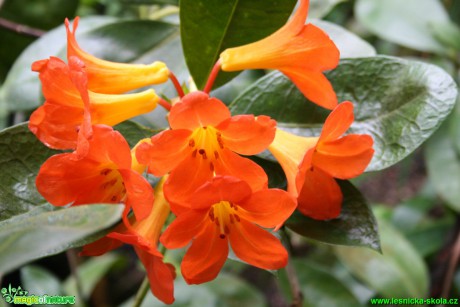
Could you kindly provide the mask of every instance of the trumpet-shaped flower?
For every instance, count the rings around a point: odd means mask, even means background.
[[[36,179],[37,190],[47,201],[56,206],[77,205],[97,203],[119,203],[124,202],[126,206],[126,214],[131,207],[139,221],[149,214],[153,201],[152,189],[148,181],[138,173],[132,170],[131,152],[128,144],[121,134],[110,127],[96,124],[93,128],[93,136],[81,146],[89,146],[83,155],[79,154],[78,147],[76,152],[55,155],[49,158],[41,167]]]
[[[276,189],[265,189],[253,192],[247,183],[233,177],[225,176],[216,176],[190,195],[186,207],[190,208],[177,217],[161,236],[160,241],[168,248],[177,248],[185,246],[192,242],[181,263],[181,268],[184,279],[190,284],[197,284],[209,281],[216,277],[228,256],[229,244],[237,257],[250,264],[263,269],[278,269],[284,267],[287,263],[288,254],[278,239],[267,231],[258,226],[270,228],[282,223],[289,217],[296,207],[294,198],[284,191]]]
[[[32,70],[39,72],[43,93],[46,99],[44,104],[32,113],[29,124],[29,129],[47,146],[56,149],[76,149],[78,132],[83,121],[85,109],[89,112],[92,124],[104,124],[112,126],[133,117],[153,110],[156,106],[159,98],[152,89],[133,94],[115,95],[101,94],[88,91],[86,70],[82,61],[76,57],[69,58],[69,66],[58,58],[53,57],[49,59],[37,61],[32,66]]]
[[[301,0],[300,6],[288,23],[273,34],[257,42],[233,48],[227,49],[219,55],[223,71],[236,71],[246,69],[277,69],[284,73],[299,89],[308,99],[325,108],[332,109],[337,105],[336,95],[330,83],[324,75],[323,71],[335,68],[339,61],[339,50],[325,32],[310,23],[305,25],[309,4],[309,0]]]
[[[105,237],[84,247],[81,255],[88,256],[97,256],[105,253],[120,246],[124,243],[132,245],[141,261],[146,269],[152,293],[163,302],[170,305],[174,302],[173,287],[173,281],[175,277],[175,268],[171,264],[163,262],[163,255],[158,251],[157,247],[162,228],[170,212],[169,206],[164,197],[162,189],[163,181],[162,179],[155,189],[155,201],[149,216],[145,219],[141,221],[136,220],[131,226],[129,221],[125,219],[125,223],[120,225],[112,232]]]
[[[149,65],[139,64],[129,64],[112,62],[100,59],[82,50],[79,46],[76,40],[75,33],[78,26],[79,19],[77,16],[73,23],[73,30],[70,30],[69,22],[66,18],[65,22],[67,34],[67,54],[68,58],[76,56],[84,62],[88,78],[88,86],[89,90],[100,93],[111,94],[118,94],[142,87],[155,84],[162,83],[168,80],[169,70],[163,62],[157,61]]]
[[[336,107],[327,118],[322,131],[320,137],[306,138],[290,134],[281,130],[277,131],[274,142],[270,145],[269,149],[279,162],[287,176],[288,184],[288,191],[297,198],[299,211],[306,215],[316,219],[327,219],[336,218],[340,213],[341,205],[343,197],[340,188],[334,178],[349,179],[360,175],[365,169],[373,156],[374,150],[372,149],[373,143],[371,136],[352,134],[342,136],[354,121],[353,110],[353,104],[349,102],[343,102]]]
[[[256,154],[267,148],[274,138],[276,122],[266,116],[239,115],[231,117],[230,111],[222,102],[215,98],[211,98],[203,92],[192,92],[184,97],[172,107],[169,116],[170,129],[151,137],[151,144],[141,144],[137,151],[137,157],[140,163],[148,165],[150,173],[159,176],[171,172],[165,187],[165,194],[172,207],[173,212],[177,213],[175,204],[182,202],[198,187],[215,175],[227,175],[236,177],[248,182],[254,191],[267,187],[268,179],[262,168],[252,161],[237,154],[250,155]]]

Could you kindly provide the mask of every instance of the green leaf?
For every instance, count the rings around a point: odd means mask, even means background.
[[[436,66],[425,63],[384,56],[347,59],[342,60],[336,69],[327,73],[327,77],[331,82],[338,96],[339,101],[352,101],[355,105],[355,120],[349,131],[350,133],[369,134],[373,137],[375,154],[366,171],[371,171],[384,169],[398,162],[410,154],[424,142],[440,125],[453,108],[457,94],[457,87],[451,76]],[[259,115],[264,114],[272,117],[278,121],[278,126],[290,132],[305,136],[319,135],[328,111],[308,102],[291,81],[276,71],[262,78],[238,97],[229,107],[234,114],[249,113]]]
[[[181,36],[186,62],[199,90],[203,88],[209,75],[221,52],[227,48],[239,46],[259,40],[271,34],[284,25],[293,10],[296,0],[290,0],[281,1],[275,0],[231,0],[227,1],[215,0],[180,0]],[[226,73],[220,72],[215,86],[221,85],[233,77],[236,73]]]
[[[77,34],[77,39],[82,49],[91,54],[103,59],[119,62],[146,63],[143,59],[145,55],[163,44],[179,31],[177,26],[162,22],[147,20],[126,20],[116,21],[107,18],[89,20],[81,18]],[[35,108],[41,103],[39,76],[30,70],[30,65],[37,60],[62,53],[66,43],[66,37],[63,25],[62,26],[41,38],[24,52],[15,64],[0,94],[0,100],[5,100],[8,104],[10,110],[23,110]],[[37,56],[36,49],[45,48],[50,45],[55,46]]]
[[[309,218],[296,211],[285,223],[287,227],[297,233],[309,238],[325,243],[337,245],[365,246],[380,251],[380,244],[376,220],[361,193],[348,181],[338,181],[344,197],[340,216],[338,218],[326,221],[322,221]]]
[[[407,240],[395,229],[386,221],[378,217],[379,226],[382,246],[382,255],[376,252],[368,249],[339,246],[334,247],[335,252],[339,258],[352,273],[381,295],[388,298],[397,297],[401,298],[408,297],[422,298],[427,296],[428,292],[428,274],[426,266],[422,259]]]
[[[325,16],[339,3],[347,1],[348,0],[311,0],[309,6],[308,18],[317,18],[319,19]]]
[[[80,241],[84,238],[100,230],[111,226],[120,219],[123,208],[118,205],[87,205],[61,209],[56,209],[52,206],[48,204],[34,208],[28,212],[13,217],[0,223],[0,272],[8,272],[32,260],[59,253],[68,249],[76,246],[75,242]]]
[[[305,259],[295,259],[292,263],[299,281],[301,291],[303,295],[303,307],[326,306],[330,307],[353,306],[363,306],[347,287],[331,273],[321,268],[317,264]],[[285,270],[282,270],[280,274],[280,280],[285,294],[289,295],[291,291],[290,289]]]
[[[121,0],[122,3],[133,5],[150,4],[150,5],[157,4],[166,4],[179,6],[179,0]]]
[[[256,307],[261,307],[266,306],[264,298],[258,291],[249,284],[236,276],[231,275],[227,273],[220,273],[215,280],[199,285],[187,285],[182,278],[176,280],[174,287],[175,299],[174,306],[180,307],[195,306],[222,307],[247,306]],[[141,307],[149,307],[164,306],[164,304],[158,300],[149,291],[144,301],[142,302]],[[133,299],[121,305],[123,307],[132,306]]]
[[[370,31],[380,37],[387,40],[401,45],[407,47],[422,51],[434,52],[444,54],[446,50],[433,36],[430,28],[433,23],[448,23],[449,17],[439,0],[387,0],[383,1],[373,0],[357,0],[355,4],[355,14],[359,22]]]
[[[152,137],[157,131],[144,126],[135,122],[131,121],[126,121],[115,126],[114,125],[114,129],[118,131],[122,134],[129,144],[131,148],[135,146],[141,139],[148,138]]]
[[[35,209],[39,210],[46,203],[37,191],[35,187],[35,178],[42,163],[49,157],[57,152],[46,147],[29,131],[26,124],[22,124],[4,130],[0,132],[0,167],[2,171],[0,174],[0,223],[11,218],[26,213]]]
[[[433,36],[441,43],[447,47],[452,48],[456,51],[460,51],[460,27],[454,23],[449,21],[450,22],[435,23],[431,24]]]
[[[376,51],[373,46],[355,34],[351,32],[340,26],[330,22],[321,20],[308,20],[313,24],[317,26],[326,32],[334,42],[340,52],[340,58],[347,58],[368,57],[376,55]]]
[[[64,295],[61,285],[60,281],[54,274],[47,270],[41,267],[33,265],[29,265],[20,269],[20,274],[23,287],[30,293],[27,295],[36,295],[40,296],[45,294],[54,296],[55,295]]]
[[[94,257],[89,259],[80,265],[78,266],[77,273],[82,282],[82,295],[85,297],[82,299],[77,299],[77,301],[83,301],[88,299],[97,284],[117,262],[121,261],[122,257],[113,253],[109,253],[103,255],[99,257]],[[63,288],[67,295],[76,295],[78,292],[75,276],[70,276],[64,281]]]
[[[449,122],[445,122],[441,127],[429,140],[425,149],[427,168],[430,180],[442,199],[444,199],[453,210],[460,212],[460,153],[457,151],[449,133]],[[453,115],[450,119],[451,120],[457,119]]]
[[[9,111],[28,110],[36,107],[42,102],[40,84],[37,73],[31,71],[31,66],[34,61],[47,58],[52,55],[56,55],[66,47],[66,35],[64,26],[63,25],[44,35],[28,47],[18,58],[9,72],[4,84],[0,89],[0,105],[4,103]],[[114,21],[113,18],[98,16],[100,17],[89,17],[81,18],[78,30],[79,35],[98,27]]]

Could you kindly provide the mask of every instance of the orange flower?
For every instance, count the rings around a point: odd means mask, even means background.
[[[368,165],[374,153],[372,137],[368,135],[351,134],[341,137],[350,126],[354,120],[352,103],[347,101],[340,104],[333,110],[326,120],[320,137],[306,138],[293,135],[278,129],[274,142],[270,145],[269,149],[279,162],[287,176],[288,184],[288,191],[297,198],[299,211],[308,216],[321,220],[335,218],[340,214],[342,195],[340,188],[334,178],[349,179],[360,175]]]
[[[132,245],[145,268],[150,282],[150,287],[153,294],[164,303],[171,304],[174,302],[173,289],[173,281],[175,277],[175,268],[171,264],[163,262],[163,255],[159,252],[157,248],[159,236],[170,211],[169,206],[165,199],[162,191],[163,181],[162,179],[155,189],[155,200],[152,210],[147,218],[141,221],[135,221],[132,225],[125,218],[125,224],[121,224],[112,232],[105,237],[88,245],[84,246],[81,255],[88,256],[97,256],[105,253],[120,246],[124,243]]]
[[[311,24],[305,24],[309,4],[309,0],[301,0],[299,8],[286,25],[271,35],[259,41],[243,46],[227,49],[219,56],[223,71],[236,71],[246,69],[278,69],[291,79],[305,96],[313,102],[325,108],[332,109],[337,105],[336,95],[330,83],[322,72],[337,67],[339,60],[339,50],[325,32]]]
[[[32,70],[39,72],[42,85],[43,93],[46,99],[45,103],[32,114],[29,124],[29,129],[47,146],[56,149],[76,149],[78,131],[83,121],[85,106],[90,114],[91,123],[98,124],[114,125],[133,117],[151,111],[156,107],[159,98],[152,89],[135,94],[115,95],[98,94],[87,90],[88,81],[84,65],[79,58],[71,57],[68,65],[58,58],[52,57],[48,59],[35,62],[32,66]]]
[[[274,227],[283,222],[289,217],[296,207],[294,199],[284,191],[276,189],[265,189],[253,192],[247,183],[233,177],[225,176],[216,176],[190,195],[187,205],[190,209],[182,213],[173,221],[160,238],[161,242],[168,248],[177,248],[185,246],[191,241],[192,242],[182,261],[181,268],[184,279],[190,284],[197,284],[209,281],[216,277],[227,258],[230,244],[236,256],[247,263],[263,269],[278,269],[284,267],[287,263],[288,254],[277,238],[256,225],[268,228]]]
[[[77,205],[97,203],[117,203],[124,202],[126,206],[125,213],[132,207],[136,217],[140,220],[144,218],[149,214],[153,201],[153,195],[151,187],[147,180],[131,169],[132,160],[129,145],[120,133],[107,126],[97,124],[93,129],[93,135],[87,142],[78,144],[87,147],[82,156],[78,151],[71,153],[58,154],[51,157],[41,166],[36,181],[37,189],[44,198],[55,206]]]
[[[215,98],[211,98],[203,92],[193,92],[181,98],[183,99],[173,106],[169,115],[169,121],[171,128],[156,135],[151,138],[151,144],[141,144],[137,151],[137,158],[143,164],[148,165],[149,171],[156,176],[161,176],[171,171],[171,173],[165,185],[165,194],[175,214],[179,208],[174,204],[181,203],[193,191],[216,174],[233,176],[248,182],[254,191],[267,187],[268,179],[262,168],[252,161],[237,154],[252,155],[262,151],[273,141],[276,122],[266,116],[241,115],[232,117],[229,110],[222,102]]]
[[[88,78],[88,87],[91,91],[108,94],[118,94],[142,87],[155,84],[162,83],[168,80],[169,71],[165,64],[157,61],[149,65],[117,63],[103,60],[95,57],[87,53],[80,48],[75,37],[75,33],[78,26],[79,17],[76,17],[73,23],[73,31],[71,31],[68,19],[65,20],[67,35],[67,53],[68,59],[75,55],[84,62]]]

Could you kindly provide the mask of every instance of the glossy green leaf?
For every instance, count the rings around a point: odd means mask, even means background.
[[[13,217],[26,213],[35,209],[38,210],[46,203],[41,196],[36,190],[35,185],[35,177],[42,163],[50,156],[58,152],[49,149],[41,143],[28,129],[26,124],[22,124],[4,130],[0,132],[0,167],[2,171],[0,174],[0,223]]]
[[[362,305],[342,281],[341,281],[329,272],[321,268],[316,264],[306,259],[298,260],[296,259],[292,264],[293,266],[299,281],[300,289],[303,295],[303,302],[302,306],[306,307],[325,306],[331,307],[354,306],[362,306]],[[282,270],[280,274],[280,280],[285,294],[290,295],[291,289],[290,289],[285,270]]]
[[[148,63],[142,60],[145,55],[166,42],[179,31],[175,25],[149,20],[126,20],[116,21],[111,18],[95,17],[89,20],[84,18],[80,20],[77,36],[78,43],[85,51],[103,59],[119,62]],[[10,110],[22,110],[31,109],[39,106],[42,101],[40,97],[40,86],[38,75],[30,70],[31,64],[36,60],[59,54],[65,57],[63,49],[66,44],[65,27],[61,26],[38,40],[23,53],[13,67],[0,93],[0,100],[6,101]]]
[[[44,35],[32,44],[19,56],[8,74],[4,84],[0,89],[0,105],[3,104],[7,106],[8,110],[14,111],[31,109],[37,107],[42,101],[40,91],[40,84],[37,73],[31,71],[31,66],[34,61],[47,58],[52,55],[56,55],[66,47],[66,33],[63,25]],[[81,18],[78,30],[79,36],[92,29],[114,21],[114,19],[109,17],[88,17]]]
[[[113,253],[109,253],[103,255],[99,257],[93,257],[84,262],[78,266],[77,271],[78,278],[80,278],[82,282],[82,294],[84,297],[84,299],[77,299],[77,301],[82,301],[87,300],[90,296],[96,285],[107,273],[114,265],[122,259],[121,257]],[[71,276],[66,279],[63,284],[63,289],[67,295],[77,295],[78,291],[75,277],[71,275]]]
[[[199,285],[187,285],[182,278],[178,278],[175,282],[174,288],[175,299],[174,306],[181,307],[196,306],[219,307],[249,306],[254,307],[261,307],[266,306],[263,296],[254,288],[246,282],[235,276],[221,272],[215,280]],[[149,292],[140,307],[156,307],[165,305],[157,299]],[[133,305],[133,299],[121,305],[127,307]]]
[[[373,214],[361,193],[348,181],[338,181],[344,197],[340,216],[338,218],[326,221],[322,221],[309,218],[296,211],[285,223],[287,227],[297,233],[309,238],[325,243],[337,245],[364,246],[379,251],[380,247],[379,236],[376,221]]]
[[[13,217],[0,223],[0,272],[8,272],[32,260],[59,253],[75,246],[74,243],[102,229],[107,228],[119,220],[123,209],[120,205],[87,205],[61,209],[57,209],[48,204],[37,207],[30,211]]]
[[[33,265],[28,265],[20,269],[20,273],[22,285],[29,293],[28,295],[38,295],[38,296],[46,294],[49,295],[64,295],[59,278],[49,271],[39,266]]]
[[[358,0],[355,4],[355,14],[359,22],[371,32],[386,40],[411,48],[422,51],[445,53],[445,48],[433,37],[430,26],[434,23],[440,23],[448,22],[449,17],[442,5],[441,1],[435,0],[387,0],[383,1],[379,0]]]
[[[367,171],[381,170],[395,164],[411,153],[427,139],[440,125],[453,108],[457,94],[457,87],[451,76],[436,66],[425,63],[384,56],[366,58],[344,59],[335,70],[329,71],[327,75],[337,93],[339,101],[352,101],[355,105],[355,120],[349,131],[350,133],[369,134],[373,137],[375,153]],[[248,113],[269,115],[278,121],[278,126],[293,133],[306,136],[319,135],[328,111],[308,102],[291,81],[276,71],[262,78],[238,97],[229,107],[234,114]]]
[[[310,2],[308,16],[310,18],[317,18],[319,19],[325,16],[339,3],[347,1],[348,0],[311,0]]]
[[[226,1],[216,0],[180,0],[181,36],[186,62],[199,90],[203,88],[209,75],[221,52],[227,48],[239,46],[256,41],[269,35],[285,24],[293,9],[296,1],[292,0],[279,1],[275,0],[230,0]],[[216,82],[216,86],[224,83],[236,75],[233,73],[225,73],[221,72]]]
[[[340,52],[340,58],[347,58],[368,57],[376,55],[376,51],[373,46],[355,34],[351,32],[340,26],[330,22],[321,20],[310,20],[308,21],[317,26],[326,32],[334,42]]]
[[[422,298],[427,296],[428,292],[428,274],[426,266],[423,260],[411,245],[396,229],[383,219],[378,218],[382,247],[382,255],[376,252],[368,249],[339,246],[333,247],[339,258],[351,272],[373,289],[375,289],[381,296],[389,298],[401,298],[408,297]]]
[[[449,127],[449,122],[446,122],[429,140],[425,148],[427,167],[430,180],[438,193],[447,203],[451,208],[460,213],[460,154],[456,149],[448,129]],[[453,115],[450,119],[451,120],[457,119]]]

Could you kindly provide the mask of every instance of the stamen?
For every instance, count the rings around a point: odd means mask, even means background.
[[[100,173],[101,175],[106,176],[113,170],[107,168],[105,169],[103,169]]]
[[[195,146],[195,142],[194,139],[190,139],[189,141],[189,145],[190,147],[194,147]]]
[[[215,218],[214,214],[214,210],[212,207],[209,212],[209,216],[212,222],[213,220],[213,223]]]

